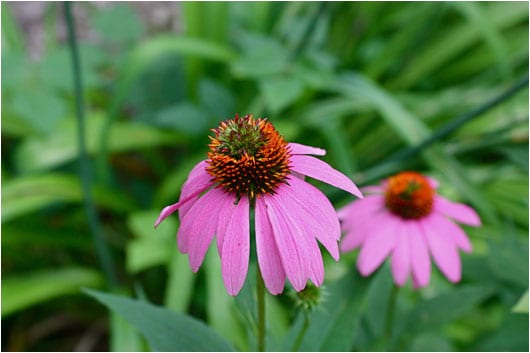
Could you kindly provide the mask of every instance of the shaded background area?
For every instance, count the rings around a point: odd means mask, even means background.
[[[252,332],[242,300],[228,297],[222,284],[216,251],[209,250],[205,264],[196,276],[191,273],[186,258],[175,250],[176,215],[154,230],[153,223],[162,207],[178,199],[180,188],[192,166],[206,155],[209,129],[238,112],[269,117],[286,139],[327,149],[325,160],[363,186],[399,171],[412,168],[438,178],[443,196],[473,205],[485,222],[481,229],[466,228],[475,252],[463,255],[463,280],[454,287],[434,269],[431,286],[417,293],[408,284],[400,293],[395,320],[409,331],[400,338],[395,350],[468,350],[473,351],[528,350],[528,298],[520,300],[528,288],[528,83],[462,125],[457,123],[467,113],[480,109],[528,75],[528,2],[449,3],[266,3],[168,3],[164,2],[136,3],[85,2],[73,4],[81,56],[86,106],[87,144],[94,186],[93,193],[106,242],[111,249],[121,292],[201,318],[241,350],[252,349]],[[134,328],[79,291],[81,287],[105,289],[105,277],[99,266],[83,204],[83,194],[78,173],[78,156],[72,70],[61,3],[2,3],[2,350],[146,350],[148,345]],[[325,337],[336,346],[316,346],[302,341],[301,349],[387,350],[383,319],[391,289],[390,270],[385,267],[368,279],[356,278],[354,287],[346,280],[355,266],[356,252],[344,255],[338,264],[325,254],[326,285],[341,292],[367,287],[363,300],[339,310],[328,303],[332,317],[320,316],[333,326]],[[300,322],[287,289],[284,295],[268,298],[271,347],[281,348],[290,324]],[[352,200],[347,195],[319,184],[337,208]],[[359,324],[354,334],[346,328],[353,320]]]

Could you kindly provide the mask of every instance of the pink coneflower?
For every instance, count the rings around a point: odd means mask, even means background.
[[[304,175],[317,179],[361,197],[361,193],[351,180],[324,162],[310,155],[325,155],[325,150],[294,143],[287,143],[267,119],[254,119],[250,114],[241,119],[236,115],[235,119],[221,122],[210,139],[208,158],[195,166],[183,186],[179,202],[164,208],[156,221],[155,226],[179,209],[180,225],[177,235],[177,243],[180,251],[189,255],[190,267],[197,272],[215,234],[221,260],[222,274],[226,289],[230,295],[236,295],[243,286],[248,269],[250,246],[249,214],[252,208],[255,213],[255,229],[258,264],[266,286],[270,293],[277,294],[283,291],[285,281],[287,277],[296,291],[302,290],[309,279],[317,286],[322,285],[324,274],[323,262],[317,240],[327,249],[336,261],[339,257],[340,226],[335,210],[325,195],[312,185],[304,181]]]
[[[374,272],[383,262],[387,256],[391,255],[391,267],[395,283],[401,287],[411,273],[414,288],[427,286],[430,280],[431,266],[429,253],[441,271],[451,282],[458,282],[461,278],[461,262],[458,252],[458,248],[466,252],[471,252],[471,243],[462,229],[452,221],[478,227],[482,223],[475,211],[466,205],[452,202],[436,194],[437,182],[414,172],[403,172],[389,178],[380,185],[365,188],[374,194],[352,203],[341,209],[338,214],[342,222],[345,235],[340,245],[341,251],[346,252],[361,246],[357,267],[362,275],[367,276]]]

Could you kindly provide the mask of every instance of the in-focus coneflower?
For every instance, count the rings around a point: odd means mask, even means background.
[[[247,274],[250,250],[250,209],[255,209],[255,231],[258,265],[266,287],[272,294],[282,293],[286,277],[297,292],[303,289],[309,279],[318,287],[322,284],[324,277],[324,266],[317,240],[327,249],[336,261],[339,257],[340,225],[335,210],[325,195],[312,185],[304,181],[304,176],[312,177],[361,197],[361,193],[351,180],[324,162],[310,155],[325,155],[325,150],[294,143],[287,143],[267,119],[254,119],[251,114],[241,118],[237,116],[233,119],[222,122],[213,131],[207,159],[197,164],[190,173],[182,188],[179,201],[164,208],[156,221],[155,226],[179,209],[180,225],[177,235],[177,244],[180,251],[189,255],[190,266],[194,272],[198,271],[211,241],[216,236],[225,287],[230,295],[236,295],[242,287]]]
[[[401,287],[412,273],[413,286],[417,288],[427,286],[430,280],[431,268],[430,255],[443,274],[452,282],[458,282],[461,277],[461,263],[458,248],[466,252],[471,252],[471,243],[464,232],[454,221],[473,226],[478,226],[482,223],[475,211],[467,205],[452,202],[436,193],[437,182],[415,172],[402,172],[383,181],[381,185],[368,187],[365,191],[374,193],[361,200],[355,201],[341,209],[338,214],[345,234],[340,245],[342,253],[361,247],[357,263],[357,267],[362,275],[367,276],[374,272],[384,261],[387,256],[391,256],[391,268],[395,283]]]

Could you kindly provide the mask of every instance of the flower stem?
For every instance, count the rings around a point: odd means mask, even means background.
[[[78,144],[79,171],[84,199],[84,207],[99,260],[107,281],[107,284],[111,289],[117,285],[117,278],[110,250],[104,239],[101,225],[96,211],[91,192],[92,186],[89,161],[87,155],[85,138],[84,111],[83,90],[79,56],[74,24],[70,2],[64,2],[64,13],[68,34],[68,41],[71,54],[76,108]]]
[[[261,275],[260,269],[258,267],[257,272],[257,293],[258,315],[258,328],[257,339],[258,351],[264,352],[266,347],[265,343],[266,333],[266,328],[265,305],[265,287],[263,279]]]
[[[384,334],[390,345],[392,337],[392,330],[394,321],[395,309],[397,300],[398,292],[400,287],[393,284],[389,299],[386,315],[385,330]]]
[[[304,310],[304,321],[303,326],[300,331],[293,346],[292,352],[293,351],[294,352],[299,351],[300,346],[302,342],[302,340],[309,326],[309,317],[308,313]]]

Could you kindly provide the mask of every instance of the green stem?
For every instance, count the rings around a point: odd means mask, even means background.
[[[390,345],[392,337],[392,331],[394,320],[396,303],[399,290],[399,287],[393,284],[389,299],[386,315],[385,328],[384,335]]]
[[[84,115],[83,89],[80,62],[74,24],[70,2],[64,2],[64,12],[68,33],[68,41],[71,54],[76,111],[77,123],[79,170],[82,188],[85,210],[98,257],[102,268],[106,277],[107,285],[111,288],[116,286],[117,282],[117,278],[110,250],[104,239],[101,225],[96,211],[91,192],[92,186],[89,161],[86,150]]]
[[[299,351],[300,345],[301,347],[302,340],[309,326],[309,317],[308,313],[304,310],[304,321],[303,326],[300,331],[293,346],[293,347],[292,351],[295,352]]]
[[[266,331],[265,305],[265,287],[263,279],[260,272],[259,267],[257,270],[257,293],[258,315],[258,330],[257,339],[258,351],[264,352],[266,347],[265,343]]]

